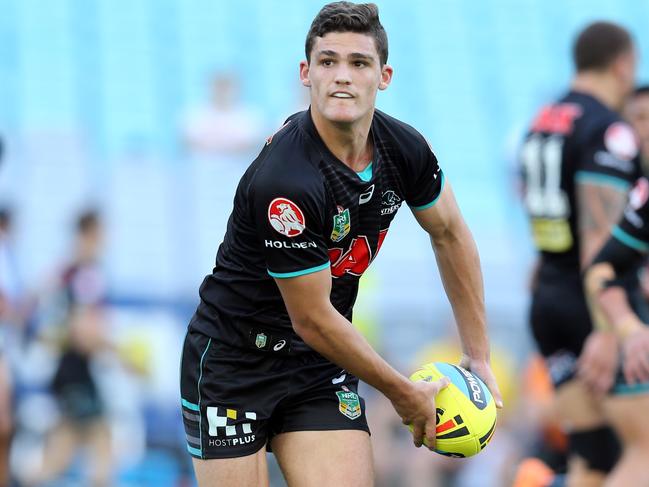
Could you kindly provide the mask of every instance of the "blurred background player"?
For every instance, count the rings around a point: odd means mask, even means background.
[[[584,29],[577,38],[572,52],[576,71],[569,92],[554,103],[543,107],[534,120],[522,146],[521,157],[525,188],[525,202],[539,259],[534,275],[530,319],[534,338],[546,361],[557,392],[558,411],[562,425],[569,435],[568,485],[600,485],[617,460],[619,448],[616,437],[607,426],[601,409],[591,390],[576,377],[578,359],[587,340],[586,350],[598,350],[598,358],[609,357],[615,352],[616,339],[607,332],[594,332],[583,289],[581,271],[597,253],[623,209],[630,185],[639,175],[639,151],[633,131],[620,117],[624,102],[633,89],[636,63],[635,51],[631,37],[623,27],[607,22],[596,22]],[[613,378],[600,378],[599,392],[607,391]],[[581,357],[583,368],[588,369],[592,354]]]
[[[209,88],[209,99],[206,104],[191,111],[186,118],[183,125],[183,132],[185,147],[190,154],[198,156],[250,156],[259,146],[259,141],[263,139],[266,132],[266,127],[262,117],[258,110],[244,104],[241,99],[242,82],[235,72],[224,71],[214,74],[210,81]]]
[[[624,110],[624,116],[632,125],[639,139],[641,152],[642,169],[644,174],[649,174],[649,85],[645,85],[637,87],[626,103]]]
[[[646,413],[649,408],[649,329],[647,316],[640,317],[632,306],[636,299],[625,286],[623,276],[636,272],[638,267],[646,258],[649,251],[649,180],[642,176],[630,194],[629,203],[619,224],[614,227],[611,237],[596,257],[586,274],[587,290],[594,308],[602,320],[608,324],[616,335],[621,345],[623,369],[617,377],[611,396],[606,399],[605,408],[610,421],[618,432],[624,444],[623,456],[611,475],[606,485],[622,487],[628,485],[643,487],[649,486],[649,470],[646,465],[649,454],[649,424]]]
[[[91,456],[85,464],[88,468],[87,485],[100,486],[110,485],[112,461],[111,434],[106,416],[105,405],[93,371],[96,359],[102,352],[111,348],[106,336],[103,305],[106,293],[106,283],[99,261],[103,237],[101,221],[98,213],[91,210],[81,214],[77,221],[75,231],[74,254],[62,273],[59,291],[65,311],[63,321],[48,338],[53,342],[60,344],[60,357],[52,380],[51,389],[59,408],[60,421],[48,435],[42,457],[42,464],[27,481],[31,485],[39,485],[58,479],[70,466],[81,448]]]
[[[19,288],[11,240],[11,211],[7,208],[0,208],[0,487],[9,486],[9,448],[13,429],[12,408],[13,396],[12,379],[10,369],[10,362],[8,356],[11,336],[18,321],[18,306]]]

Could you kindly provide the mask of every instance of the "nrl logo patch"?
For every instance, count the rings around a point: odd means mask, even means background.
[[[356,419],[361,416],[361,407],[359,397],[356,393],[349,391],[337,391],[336,394],[338,398],[339,402],[339,412],[348,418],[352,420]]]
[[[344,209],[344,211],[342,207],[338,206],[339,213],[333,217],[333,229],[330,237],[333,242],[338,242],[342,240],[350,231],[350,218],[349,209]]]
[[[265,347],[267,342],[267,336],[263,333],[259,333],[256,337],[255,344],[257,347],[261,349]]]

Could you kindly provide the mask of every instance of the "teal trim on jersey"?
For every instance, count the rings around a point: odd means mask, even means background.
[[[416,211],[421,211],[429,208],[435,205],[438,200],[441,196],[443,188],[444,188],[445,180],[444,173],[441,173],[441,178],[440,191],[437,197],[431,202],[427,204],[420,206],[410,206],[411,210]]]
[[[589,183],[593,184],[611,186],[622,191],[627,192],[631,185],[628,181],[617,177],[603,174],[586,171],[577,171],[575,175],[575,181],[582,183]]]
[[[203,366],[204,358],[211,344],[211,338],[210,338],[201,357],[200,361],[199,370],[199,377],[197,385],[198,395],[199,419],[199,442],[202,449],[202,414],[200,414],[200,407],[201,399],[200,384],[202,379],[203,371]],[[201,453],[200,449],[198,454],[202,456],[202,451]]]
[[[195,411],[200,411],[200,407],[196,404],[190,402],[183,398],[182,399],[182,405],[188,409]]]
[[[189,452],[190,453],[194,455],[202,458],[202,451],[199,449],[192,447],[189,445],[187,445],[187,449]]]
[[[285,273],[277,273],[267,270],[268,274],[273,277],[278,278],[288,278],[300,276],[305,275],[323,270],[331,266],[329,261],[327,263],[314,267],[298,271],[291,272]]]
[[[612,236],[627,246],[639,251],[645,253],[649,252],[649,243],[645,242],[634,237],[630,235],[623,230],[619,226],[615,226],[612,230]]]
[[[612,395],[625,395],[646,394],[649,390],[649,383],[645,382],[644,383],[632,384],[621,384],[615,385],[612,391]]]
[[[357,172],[357,174],[360,178],[361,180],[365,182],[369,182],[371,180],[372,176],[372,169],[373,163],[371,160],[370,162],[366,168],[361,172]]]

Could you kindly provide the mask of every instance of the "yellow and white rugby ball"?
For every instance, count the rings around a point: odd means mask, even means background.
[[[497,418],[495,402],[489,390],[480,378],[460,366],[442,362],[427,363],[410,376],[410,380],[432,382],[440,379],[445,376],[450,379],[450,384],[436,396],[435,401],[437,412],[436,443],[435,451],[443,455],[462,458],[475,455],[484,449],[491,439],[495,430]]]

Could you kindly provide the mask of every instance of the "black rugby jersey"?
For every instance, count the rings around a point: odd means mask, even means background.
[[[580,273],[578,218],[576,202],[576,182],[589,182],[612,185],[626,191],[640,175],[640,164],[638,143],[631,127],[616,113],[591,96],[583,93],[572,91],[555,103],[543,107],[535,119],[526,137],[520,154],[525,191],[525,205],[530,219],[535,246],[541,255],[541,278],[545,271]]]
[[[639,254],[644,255],[649,252],[649,181],[646,177],[642,177],[636,183],[630,194],[629,201],[621,220],[612,230],[612,238],[637,251]]]
[[[374,115],[370,132],[374,146],[372,163],[361,175],[355,172],[332,154],[321,140],[308,110],[291,116],[280,130],[272,136],[240,180],[223,242],[219,248],[213,273],[205,278],[200,289],[201,301],[190,327],[229,344],[240,344],[250,327],[259,326],[289,334],[293,341],[293,347],[308,349],[294,332],[284,303],[274,279],[298,276],[330,267],[332,276],[331,302],[340,313],[350,320],[360,277],[378,253],[393,218],[404,201],[416,211],[432,206],[440,196],[444,177],[426,140],[413,128],[377,110]]]

